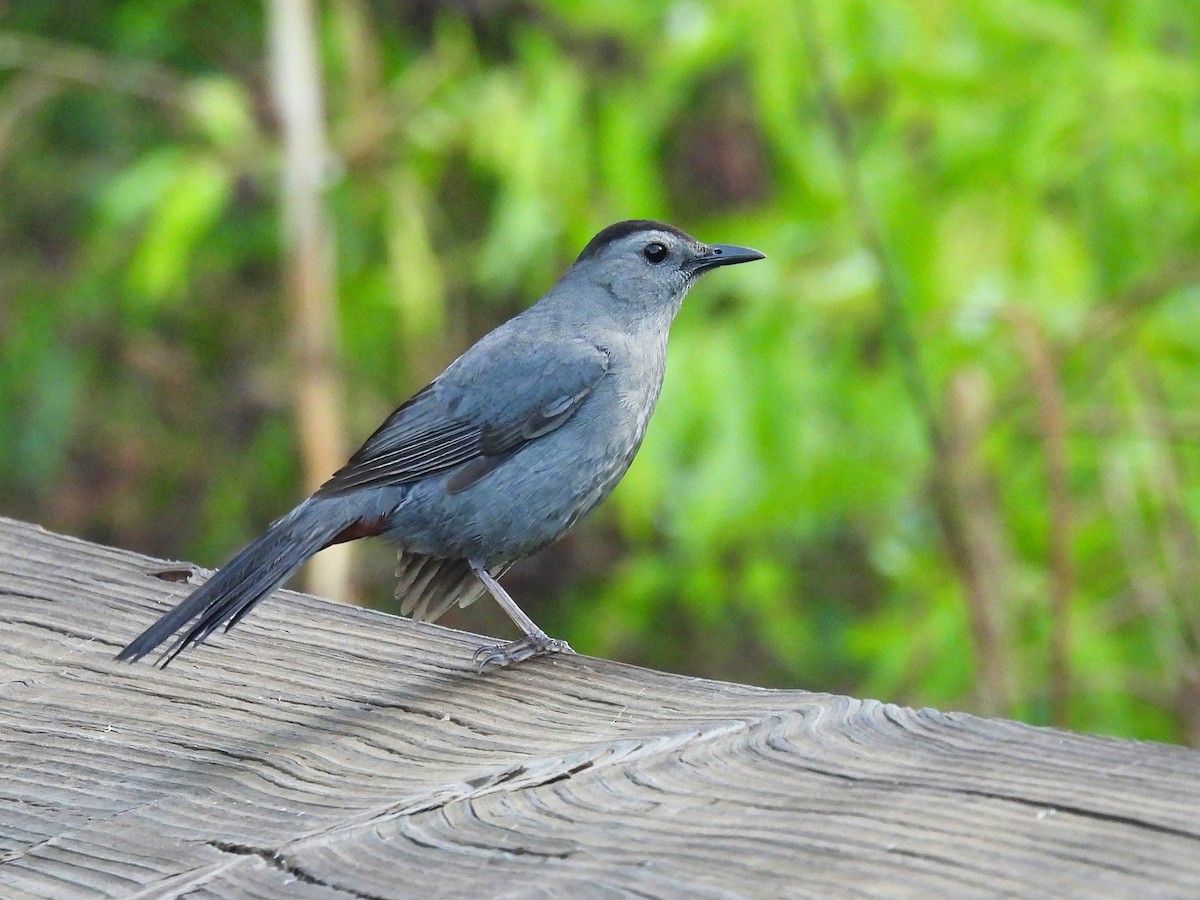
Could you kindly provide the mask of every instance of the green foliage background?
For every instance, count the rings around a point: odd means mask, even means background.
[[[544,627],[586,652],[702,675],[1000,714],[1113,734],[1200,743],[1200,453],[1200,59],[1200,20],[1193,2],[815,0],[407,3],[331,0],[318,6],[332,162],[327,197],[336,224],[339,344],[349,431],[358,438],[479,335],[538,296],[598,228],[623,217],[665,218],[706,240],[754,245],[769,261],[721,273],[691,293],[673,333],[667,384],[644,448],[613,500],[574,535],[512,573],[509,587]],[[301,496],[280,248],[278,127],[267,84],[264,9],[251,3],[9,1],[0,10],[0,511],[105,542],[215,566]],[[376,547],[359,565],[361,596],[390,604],[388,551]],[[503,632],[499,614],[476,605],[451,624]]]

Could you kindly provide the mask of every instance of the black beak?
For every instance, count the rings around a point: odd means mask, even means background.
[[[685,262],[684,267],[693,274],[698,274],[713,268],[759,260],[765,258],[765,254],[753,249],[739,246],[715,244],[707,246],[703,255]]]

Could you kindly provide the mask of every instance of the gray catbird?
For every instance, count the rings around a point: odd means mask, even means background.
[[[496,580],[511,564],[554,541],[609,494],[636,454],[661,389],[669,327],[692,283],[708,269],[764,258],[758,251],[736,246],[703,244],[675,227],[646,219],[616,223],[597,233],[558,282],[537,303],[486,335],[389,417],[339,472],[121,651],[117,659],[138,660],[194,620],[163,656],[164,666],[182,650],[202,642],[219,626],[232,627],[308,558],[329,545],[380,534],[399,544],[397,597],[416,620],[433,621],[455,603],[465,606],[487,590],[525,634],[509,644],[483,647],[475,655],[480,664],[516,662],[540,653],[571,650],[565,642],[551,639],[524,614]]]

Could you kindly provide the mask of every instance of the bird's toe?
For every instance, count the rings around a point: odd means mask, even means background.
[[[566,641],[552,638],[543,633],[527,635],[509,643],[497,645],[488,645],[481,647],[475,652],[473,659],[481,671],[491,665],[505,666],[523,661],[534,656],[556,653],[575,653]]]

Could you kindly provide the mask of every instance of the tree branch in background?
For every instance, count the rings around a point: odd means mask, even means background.
[[[1106,453],[1101,470],[1101,483],[1128,584],[1132,606],[1127,616],[1116,623],[1119,627],[1132,618],[1145,619],[1152,649],[1163,675],[1161,681],[1172,692],[1165,697],[1155,691],[1150,701],[1164,706],[1173,705],[1180,719],[1187,742],[1193,746],[1200,746],[1200,661],[1195,644],[1194,591],[1181,597],[1173,574],[1146,522],[1147,513],[1136,483],[1135,465],[1129,456],[1114,447]],[[1134,419],[1153,433],[1158,431],[1160,411],[1134,407]]]
[[[1171,298],[1176,292],[1200,283],[1200,267],[1187,260],[1180,260],[1143,278],[1117,294],[1097,300],[1077,333],[1058,347],[1060,381],[1069,384],[1096,384],[1107,375],[1128,350],[1145,318],[1154,314],[1159,306]],[[1005,421],[1020,413],[1029,399],[1023,383],[1018,383],[997,400],[997,420]]]
[[[1067,726],[1072,688],[1070,611],[1074,580],[1071,552],[1072,522],[1067,442],[1068,434],[1066,403],[1059,374],[1059,364],[1037,321],[1023,310],[1011,307],[1006,316],[1015,329],[1018,344],[1030,373],[1036,405],[1043,449],[1048,513],[1047,534],[1047,553],[1050,571],[1050,610],[1049,675],[1050,723],[1063,727]]]
[[[267,0],[272,88],[283,132],[282,197],[286,277],[291,302],[296,416],[307,488],[314,489],[344,462],[347,444],[341,410],[342,385],[337,360],[337,319],[335,295],[333,235],[322,198],[330,156],[325,138],[324,111],[312,0]],[[327,549],[309,564],[307,582],[309,589],[324,596],[350,599],[350,545],[344,544]]]
[[[20,134],[30,116],[45,102],[59,93],[61,89],[58,82],[43,75],[13,77],[6,89],[0,97],[0,171],[2,171],[14,137]]]
[[[919,348],[902,288],[863,187],[849,113],[837,92],[814,23],[805,22],[805,39],[819,101],[830,127],[841,163],[846,195],[861,239],[874,260],[880,281],[880,297],[885,333],[893,348],[906,388],[923,428],[933,456],[930,480],[933,504],[946,550],[961,580],[966,597],[977,666],[977,689],[984,714],[1001,714],[1008,711],[1008,678],[1003,639],[988,579],[993,575],[984,559],[978,558],[964,528],[962,509],[972,498],[957,495],[950,472],[952,452],[931,398],[932,393],[921,366]]]
[[[0,69],[18,69],[52,79],[97,88],[131,94],[168,105],[178,105],[185,100],[184,80],[167,69],[145,61],[121,58],[97,52],[78,45],[57,42],[32,35],[0,32]]]
[[[990,384],[982,368],[968,367],[954,371],[948,379],[945,404],[947,418],[945,454],[942,473],[961,533],[965,557],[970,563],[966,576],[968,607],[981,677],[979,688],[982,700],[990,709],[1007,709],[1011,701],[1011,687],[1003,625],[1010,582],[1003,522],[992,478],[985,461],[983,441],[993,416]]]
[[[1178,658],[1166,661],[1165,671],[1175,673],[1176,685],[1175,705],[1191,744],[1200,747],[1200,609],[1196,601],[1200,585],[1200,541],[1184,500],[1186,480],[1176,448],[1180,441],[1158,374],[1150,364],[1133,368],[1134,381],[1148,408],[1139,418],[1154,447],[1152,476],[1163,507],[1159,538],[1168,588],[1167,596],[1170,627],[1178,636]]]

